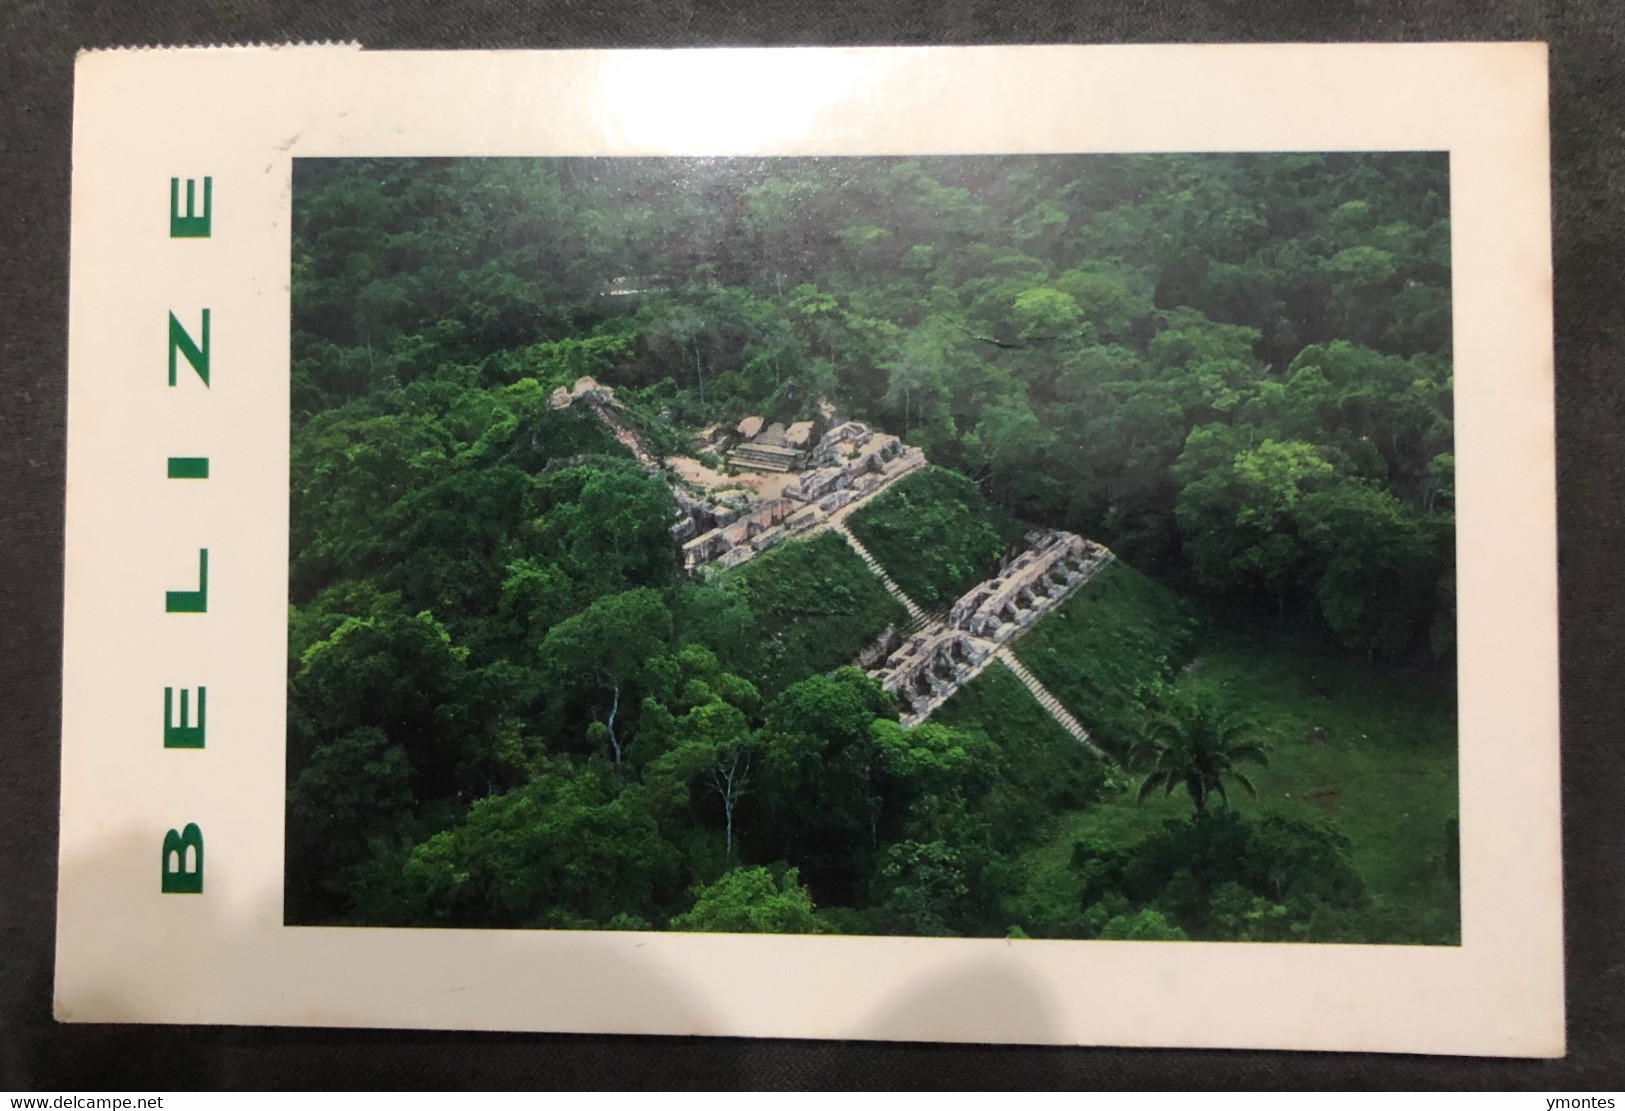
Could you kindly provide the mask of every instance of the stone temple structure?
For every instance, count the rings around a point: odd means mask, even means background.
[[[896,692],[903,706],[902,724],[909,727],[924,720],[1042,616],[1054,610],[1114,557],[1102,546],[1067,532],[1037,532],[1027,535],[1027,549],[1004,565],[996,576],[974,586],[956,601],[945,620],[919,629],[870,671],[886,689]]]
[[[948,623],[969,633],[1002,644],[1092,576],[1111,555],[1104,547],[1067,532],[1032,533],[1025,537],[1029,548],[1004,567],[997,576],[977,585],[960,598],[950,610]]]
[[[684,569],[691,570],[710,563],[722,568],[738,565],[790,537],[811,534],[834,522],[905,475],[925,465],[925,456],[919,449],[906,446],[895,436],[875,432],[859,422],[848,422],[831,429],[806,455],[813,467],[785,486],[780,497],[758,503],[737,517],[681,542]],[[673,535],[690,530],[680,523]]]
[[[748,417],[737,426],[743,441],[729,452],[727,459],[736,466],[747,469],[779,473],[796,470],[805,462],[805,436],[801,447],[792,446],[786,427],[777,423],[763,427],[761,417]]]
[[[749,416],[740,421],[733,431],[738,440],[727,456],[731,464],[744,469],[781,473],[799,470],[806,464],[812,445],[813,421],[800,421],[785,425],[777,423],[766,424],[760,416]]]
[[[791,538],[804,538],[827,528],[838,531],[911,615],[902,629],[891,625],[861,653],[856,663],[898,696],[902,706],[901,723],[908,728],[923,722],[964,685],[995,660],[1008,668],[1065,731],[1103,761],[1112,758],[1093,743],[1084,727],[1008,649],[1037,620],[1054,609],[1114,558],[1104,547],[1067,532],[1032,532],[1022,553],[1004,563],[997,575],[971,588],[941,617],[930,616],[914,603],[845,526],[845,518],[859,506],[926,462],[923,452],[855,421],[836,424],[812,445],[813,422],[766,425],[761,417],[747,417],[732,429],[712,426],[698,435],[698,445],[721,450],[734,443],[729,459],[745,467],[787,473],[802,469],[777,497],[754,503],[744,492],[701,500],[673,483],[679,516],[670,529],[686,570],[734,567]],[[589,378],[549,399],[557,408],[585,399],[618,436],[632,436],[634,450],[642,446],[628,426],[615,418],[613,394]]]

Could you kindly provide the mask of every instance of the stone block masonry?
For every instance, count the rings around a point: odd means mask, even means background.
[[[764,501],[738,520],[685,540],[678,536],[684,569],[691,571],[710,563],[722,568],[736,566],[787,539],[806,536],[841,523],[846,515],[905,475],[925,465],[925,456],[919,449],[906,446],[895,436],[875,432],[858,422],[847,422],[829,431],[808,456],[819,465],[785,487],[780,497]]]
[[[845,422],[832,428],[809,450],[803,450],[814,426],[810,421],[764,428],[763,418],[751,415],[740,422],[735,431],[748,442],[731,454],[755,469],[789,473],[809,461],[815,466],[784,487],[780,496],[754,504],[730,505],[699,501],[672,484],[679,511],[670,531],[687,571],[711,564],[723,569],[738,565],[792,537],[807,536],[844,519],[852,510],[926,462],[923,452],[857,421]],[[590,377],[579,378],[569,390],[559,386],[548,398],[551,409],[565,409],[582,402],[649,473],[659,473],[663,469],[650,444],[617,410],[622,407],[613,390]]]
[[[971,588],[951,607],[945,620],[924,623],[884,659],[865,667],[888,690],[897,694],[902,705],[901,724],[911,727],[924,721],[961,688],[995,660],[1009,668],[1067,733],[1104,760],[1110,758],[1091,741],[1085,728],[1007,650],[1035,621],[1054,610],[1115,557],[1105,547],[1067,532],[1034,532],[1027,536],[1028,549],[1004,565],[999,574]]]
[[[554,390],[548,400],[549,407],[558,410],[570,408],[577,401],[586,404],[619,442],[628,449],[641,466],[650,471],[659,470],[660,461],[642,435],[615,411],[623,407],[615,397],[613,388],[603,386],[588,375],[578,379],[568,391],[561,387]]]
[[[1112,555],[1102,546],[1067,532],[1033,532],[1026,537],[1028,549],[1004,566],[998,575],[972,588],[955,603],[949,613],[948,624],[1002,645],[1013,639],[1028,625],[1057,606],[1070,592],[1093,576]]]
[[[903,707],[902,724],[910,727],[926,720],[959,689],[996,660],[1009,668],[1067,733],[1102,759],[1110,759],[1091,741],[1086,730],[1006,649],[1031,625],[1058,606],[1114,557],[1105,547],[1067,532],[1032,532],[1026,537],[1027,547],[993,577],[971,588],[943,615],[925,613],[844,525],[847,516],[898,480],[926,464],[924,453],[859,422],[846,422],[831,428],[805,456],[812,467],[784,487],[781,494],[724,519],[710,515],[715,527],[699,532],[709,514],[699,502],[679,497],[681,517],[672,530],[687,571],[710,565],[722,569],[738,566],[788,539],[808,537],[827,528],[837,531],[910,615],[902,630],[891,629],[861,655],[857,664],[898,695]],[[764,449],[786,452],[782,469],[794,467],[787,441],[805,437],[808,425],[798,424],[782,430],[775,426]],[[753,436],[762,432],[759,418],[749,418],[738,430]],[[594,406],[610,424],[604,403]],[[581,392],[590,398],[594,382]]]

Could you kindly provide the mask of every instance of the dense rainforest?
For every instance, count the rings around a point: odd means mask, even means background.
[[[1453,517],[1448,182],[1444,155],[1398,153],[890,158],[297,160],[294,180],[287,919],[299,923],[1248,940],[1456,942]],[[786,543],[728,571],[684,572],[671,535],[681,476],[640,462],[591,408],[548,403],[584,375],[614,389],[621,416],[662,457],[699,455],[694,433],[756,414],[777,423],[855,418],[923,450],[931,463],[853,515],[851,531],[916,601],[942,605],[997,570],[1031,528],[1066,529],[1111,547],[1118,560],[1022,638],[1015,655],[1092,734],[1106,758],[1084,751],[1004,668],[984,670],[928,720],[905,728],[895,699],[852,662],[903,609],[839,534]]]

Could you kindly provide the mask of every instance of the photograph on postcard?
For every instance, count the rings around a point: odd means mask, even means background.
[[[1450,158],[1440,151],[805,157],[295,158],[292,170],[290,523],[284,922],[296,925],[1459,946],[1460,942]]]

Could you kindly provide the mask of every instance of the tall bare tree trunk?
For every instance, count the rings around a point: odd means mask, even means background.
[[[622,758],[622,749],[614,728],[615,719],[617,714],[620,698],[619,687],[617,683],[613,688],[613,702],[606,723],[614,761],[617,768],[620,766]]]

